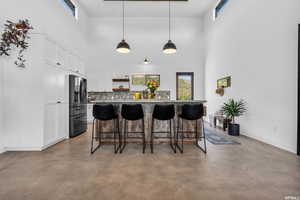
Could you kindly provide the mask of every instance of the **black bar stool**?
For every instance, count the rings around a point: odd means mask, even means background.
[[[95,104],[93,107],[93,114],[94,118],[93,122],[92,135],[91,150],[91,154],[92,154],[101,147],[102,134],[114,134],[114,152],[117,153],[121,147],[121,137],[119,129],[119,118],[117,113],[116,113],[112,104],[107,104],[103,105],[99,104]],[[106,121],[112,121],[113,123],[113,132],[101,132],[101,130],[98,130],[97,135],[96,137],[94,132],[95,126],[95,120],[96,122],[101,121],[99,122]],[[119,143],[118,147],[117,148],[116,137],[116,133],[118,133]],[[99,142],[95,149],[94,147],[94,142],[95,138]]]
[[[120,151],[121,154],[125,148],[127,144],[127,138],[130,138],[140,139],[140,137],[129,137],[128,134],[129,133],[140,133],[142,134],[143,146],[143,153],[145,153],[146,143],[145,134],[144,115],[143,109],[141,104],[124,104],[123,106],[122,104],[121,114],[123,118],[122,123],[122,127],[124,121],[124,126],[125,126],[123,130],[124,130],[123,139],[123,146]],[[142,131],[140,132],[128,132],[128,121],[139,121],[137,120],[141,120],[142,124]]]
[[[184,137],[185,139],[184,133],[195,133],[196,146],[201,149],[204,153],[207,153],[206,143],[206,139],[204,127],[204,122],[203,118],[204,114],[204,108],[203,104],[186,104],[182,106],[182,112],[179,116],[178,114],[177,132],[176,139],[176,145],[181,152],[182,154],[183,152],[183,143]],[[194,132],[188,132],[183,129],[184,120],[193,121],[197,122],[196,123],[196,131]],[[202,134],[204,135],[200,136],[198,134],[198,123],[199,119],[201,121],[202,129]],[[178,137],[179,131],[181,134],[181,148],[178,144],[179,135]],[[199,139],[203,139],[204,143],[204,148],[199,145]],[[180,120],[181,122],[181,131],[180,128]]]
[[[169,138],[170,140],[170,145],[175,154],[176,152],[176,148],[174,144],[173,146],[173,140],[175,137],[175,128],[176,130],[175,123],[175,119],[174,121],[175,113],[175,106],[173,105],[155,105],[154,108],[152,116],[151,133],[151,140],[150,144],[151,148],[151,153],[153,153],[153,148],[154,138]],[[154,130],[155,120],[168,121],[169,121],[169,131],[167,132],[154,132]],[[154,134],[157,133],[169,133],[168,137],[155,137]],[[173,121],[173,126],[174,136],[173,138],[172,131],[172,123]]]

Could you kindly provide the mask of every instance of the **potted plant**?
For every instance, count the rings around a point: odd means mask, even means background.
[[[246,112],[246,108],[245,103],[243,100],[237,101],[230,99],[229,101],[222,106],[222,110],[225,115],[231,122],[229,123],[228,130],[228,134],[234,136],[239,136],[240,134],[240,125],[235,123],[235,118],[241,116]]]
[[[159,85],[157,81],[153,80],[152,80],[147,83],[147,87],[150,92],[150,99],[154,99],[155,97],[155,92],[159,87]]]
[[[29,34],[29,30],[32,30],[33,28],[30,24],[28,20],[20,20],[16,23],[9,21],[6,22],[8,23],[4,24],[4,31],[0,36],[0,56],[4,55],[6,56],[10,56],[10,52],[15,48],[19,48],[19,51],[17,59],[15,62],[16,65],[20,67],[25,67],[25,63],[26,61],[23,54],[25,50],[29,47],[27,40],[30,39]]]

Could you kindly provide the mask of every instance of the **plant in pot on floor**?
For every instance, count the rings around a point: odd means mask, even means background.
[[[228,102],[224,103],[223,107],[222,105],[222,110],[225,115],[231,122],[229,123],[228,130],[228,134],[234,136],[239,136],[240,134],[240,125],[235,123],[235,118],[243,115],[246,111],[246,105],[244,101],[243,100],[237,101],[230,99]]]

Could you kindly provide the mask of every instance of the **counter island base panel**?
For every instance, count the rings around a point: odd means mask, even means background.
[[[145,104],[140,101],[129,101],[131,102],[125,101],[116,103],[115,101],[105,101],[97,102],[97,104],[106,104],[110,103],[114,105],[115,109],[120,113],[121,107],[123,103],[142,103],[143,107],[145,118],[144,122],[145,128],[146,140],[147,144],[149,144],[151,132],[152,113],[155,104],[158,103],[169,104],[173,104],[170,102],[175,102],[176,114],[175,120],[177,129],[177,114],[181,112],[181,105],[189,103],[205,103],[205,101],[157,101],[152,100],[151,102],[147,101]],[[184,120],[184,126],[183,126],[185,134],[185,143],[190,144],[195,143],[195,134],[190,132],[194,132],[196,129],[196,122],[198,127],[198,136],[201,137],[202,135],[202,131],[201,127],[203,126],[201,120],[195,121],[188,121]],[[168,121],[164,121],[154,120],[155,126],[155,132],[164,132],[169,130],[169,125]],[[107,132],[112,131],[112,124],[108,122],[105,123],[101,122],[97,122],[95,127],[97,132],[101,130]],[[137,132],[141,130],[142,126],[142,122],[128,122],[128,127],[130,132]],[[111,144],[113,141],[113,135],[106,135],[102,137],[104,143]],[[169,143],[169,138],[160,138],[155,140],[154,144],[163,143]],[[141,143],[141,141],[137,139],[128,139],[128,143]],[[158,133],[155,137],[167,137],[169,133]],[[122,117],[120,115],[120,131],[123,131],[122,121]],[[174,131],[174,127],[172,125],[172,132]],[[135,134],[131,136],[137,136]]]

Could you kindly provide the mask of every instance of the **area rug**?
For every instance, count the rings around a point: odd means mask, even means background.
[[[205,129],[206,137],[207,140],[211,143],[217,145],[231,145],[242,144],[238,142],[231,138],[231,137],[221,133],[218,133],[215,131],[207,129]]]

